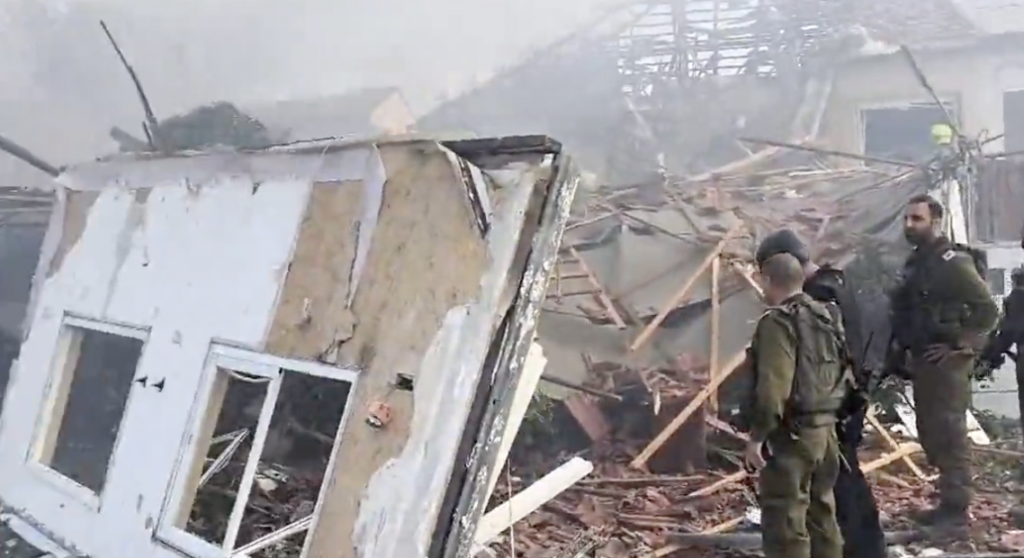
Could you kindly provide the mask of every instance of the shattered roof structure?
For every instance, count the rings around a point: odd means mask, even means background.
[[[418,128],[431,131],[470,130],[482,134],[514,133],[526,129],[551,131],[565,140],[587,169],[611,183],[630,183],[645,180],[658,169],[681,176],[703,172],[748,154],[736,143],[739,136],[777,138],[799,109],[807,80],[826,79],[827,70],[855,57],[895,52],[895,45],[903,44],[915,50],[970,45],[1012,29],[982,25],[986,9],[955,0],[885,1],[796,1],[778,2],[705,0],[676,6],[666,3],[640,3],[617,7],[592,24],[569,35],[471,91],[438,107],[419,121]]]
[[[777,151],[757,166],[701,180],[680,180],[593,193],[586,214],[578,215],[566,232],[560,269],[548,296],[541,338],[550,360],[558,364],[548,369],[572,381],[583,381],[587,375],[585,360],[616,362],[639,367],[671,367],[683,355],[694,355],[705,365],[710,339],[717,335],[723,360],[744,348],[763,306],[752,287],[750,264],[756,244],[766,233],[784,227],[792,229],[810,245],[816,260],[845,266],[861,253],[898,254],[901,235],[902,201],[925,188],[918,174],[873,168],[826,168],[811,159]],[[720,291],[713,296],[713,282],[708,279],[711,260],[721,256]],[[714,297],[720,298],[722,323],[718,334],[712,334],[710,312]],[[653,322],[649,344],[636,342]]]
[[[628,187],[598,189],[566,229],[558,270],[549,288],[539,336],[548,363],[541,386],[566,412],[519,436],[512,460],[513,480],[537,478],[539,470],[552,472],[531,484],[527,479],[498,488],[514,501],[556,475],[570,475],[578,463],[566,455],[587,455],[589,470],[577,471],[566,489],[548,500],[504,537],[495,537],[490,546],[500,556],[543,558],[557,547],[559,555],[591,556],[580,549],[601,549],[594,556],[625,556],[627,548],[639,556],[733,556],[721,548],[754,551],[760,542],[756,487],[739,456],[748,438],[731,423],[738,396],[746,381],[741,364],[755,322],[764,308],[751,273],[752,251],[765,232],[788,226],[807,242],[816,261],[843,266],[865,313],[864,352],[869,363],[878,366],[888,334],[883,304],[877,304],[893,260],[905,249],[900,240],[903,202],[927,186],[919,169],[907,165],[837,168],[812,152],[768,148],[706,176],[657,180]],[[931,471],[921,456],[911,408],[897,400],[894,416],[869,413],[865,441],[858,450],[860,465],[872,485],[890,545],[905,544],[914,555],[927,556],[960,543],[930,539],[907,518],[912,511],[924,508],[933,491]],[[1024,550],[1024,540],[1007,536],[1010,522],[999,458],[1023,458],[1016,431],[1000,444],[1013,442],[1015,450],[988,449],[991,421],[972,429],[979,495],[972,507],[971,545],[991,551]],[[982,177],[1000,176],[998,188],[983,182],[978,197],[989,206],[1021,172],[1020,160],[982,161]]]

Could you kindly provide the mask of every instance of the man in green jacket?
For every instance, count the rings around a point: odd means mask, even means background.
[[[894,346],[888,367],[893,370],[903,370],[912,383],[919,439],[931,464],[939,469],[938,489],[940,500],[938,507],[922,512],[918,518],[922,524],[966,528],[972,495],[971,490],[970,448],[967,433],[966,416],[971,400],[971,376],[975,354],[983,348],[988,334],[996,325],[998,310],[972,256],[965,246],[952,243],[939,232],[945,211],[938,201],[925,194],[911,199],[906,207],[904,229],[905,236],[914,249],[906,261],[901,282],[893,292],[890,299]]]

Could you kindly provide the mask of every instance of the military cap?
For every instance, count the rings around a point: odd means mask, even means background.
[[[797,259],[801,265],[807,264],[810,259],[808,251],[806,246],[792,230],[788,229],[782,229],[772,233],[765,237],[758,247],[755,256],[756,263],[759,267],[767,260],[776,255],[785,253],[791,255]]]

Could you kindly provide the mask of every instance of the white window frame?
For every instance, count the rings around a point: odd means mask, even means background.
[[[136,373],[144,357],[149,335],[148,329],[69,315],[65,315],[61,324],[42,404],[33,433],[33,437],[26,457],[26,468],[39,480],[72,499],[91,512],[99,512],[103,495],[95,492],[69,478],[41,461],[47,445],[56,444],[59,428],[54,429],[54,416],[59,400],[63,399],[66,407],[75,368],[78,364],[80,340],[76,346],[76,335],[82,330],[90,331],[139,340],[143,343],[136,366]],[[111,457],[116,454],[122,440],[123,428],[119,428],[112,450]],[[122,417],[122,424],[128,416],[128,409],[131,399],[129,394]],[[108,462],[107,475],[111,468]]]
[[[312,516],[296,523],[302,524],[299,529],[289,526],[281,530],[293,535],[313,527],[320,512],[327,484],[327,477],[334,468],[342,434],[350,412],[358,376],[357,370],[330,366],[318,362],[283,358],[234,347],[216,342],[211,345],[204,367],[201,392],[190,414],[188,430],[180,449],[175,470],[155,534],[157,540],[195,558],[222,558],[239,555],[258,541],[236,549],[237,536],[256,474],[259,462],[285,373],[304,374],[348,383],[351,386]],[[223,543],[219,546],[175,526],[174,517],[180,513],[186,496],[187,485],[197,461],[207,456],[198,454],[197,447],[220,368],[266,378],[269,382],[236,498],[229,520]],[[307,537],[301,556],[306,556],[310,541]],[[273,533],[264,538],[279,538]]]

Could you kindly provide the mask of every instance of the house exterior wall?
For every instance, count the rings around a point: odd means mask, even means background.
[[[170,177],[154,189],[108,188],[102,191],[70,191],[55,213],[39,285],[16,371],[12,375],[0,430],[1,499],[17,513],[25,515],[85,554],[97,557],[175,555],[150,542],[149,534],[159,517],[162,498],[171,477],[211,340],[222,339],[244,346],[259,347],[267,331],[309,192],[309,183],[286,179],[270,180],[253,194],[253,180],[233,177],[201,182],[194,192]],[[63,489],[37,480],[24,462],[35,441],[35,420],[48,397],[50,376],[66,314],[148,329],[148,339],[136,374],[167,378],[164,390],[132,390],[111,471],[137,471],[133,476],[111,474],[103,491],[103,513],[89,513],[86,505],[68,501]],[[130,172],[120,177],[130,188],[153,184]]]
[[[118,160],[81,166],[65,174],[35,280],[25,339],[0,422],[0,506],[72,551],[97,558],[182,556],[156,540],[176,480],[208,385],[203,379],[214,344],[293,363],[325,364],[359,372],[348,404],[307,539],[306,556],[321,558],[402,558],[425,555],[446,498],[473,401],[490,399],[478,386],[499,324],[521,288],[537,296],[516,332],[530,340],[551,265],[528,271],[526,261],[531,243],[544,241],[553,260],[567,211],[538,239],[536,222],[549,191],[571,201],[571,189],[563,171],[555,181],[551,156],[534,156],[482,172],[433,140],[409,140],[382,144],[323,145],[249,154]],[[133,384],[143,377],[164,379],[160,390],[132,387],[104,490],[96,502],[79,503],[59,484],[41,482],[31,449],[38,444],[36,420],[51,406],[54,362],[63,360],[59,347],[68,315],[143,331],[145,342]],[[393,420],[381,429],[367,423],[367,409],[378,402],[391,408]],[[400,374],[413,379],[414,390],[395,390]],[[526,352],[506,363],[519,368]],[[487,442],[501,441],[501,424]]]
[[[1003,133],[1002,91],[1024,89],[1024,55],[1014,53],[1010,47],[994,46],[914,53],[919,65],[940,98],[955,100],[960,107],[962,132],[973,137],[987,130],[990,137]],[[833,149],[863,154],[864,138],[860,110],[874,108],[894,108],[912,103],[931,102],[931,97],[917,81],[906,59],[898,54],[853,60],[837,71],[829,106],[823,124],[824,141]],[[994,140],[985,147],[988,152],[997,152],[1003,149],[1002,140]]]

